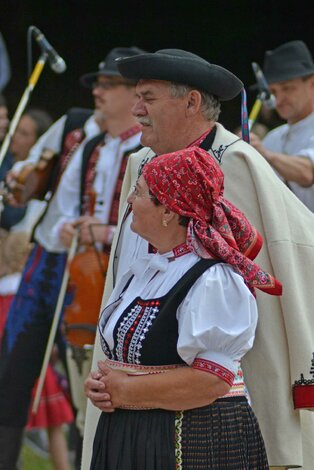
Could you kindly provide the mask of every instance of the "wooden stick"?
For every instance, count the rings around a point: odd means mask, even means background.
[[[78,243],[78,232],[77,230],[72,239],[71,245],[68,252],[67,260],[63,277],[55,310],[53,319],[47,344],[43,362],[34,399],[32,409],[32,413],[36,414],[38,409],[40,398],[42,391],[50,358],[54,343],[57,329],[62,311],[65,296],[69,278],[69,270],[70,264],[76,252]]]

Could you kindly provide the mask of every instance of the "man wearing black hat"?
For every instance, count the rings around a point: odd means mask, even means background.
[[[118,68],[124,77],[138,80],[137,89],[138,101],[132,110],[143,127],[141,143],[147,147],[130,157],[121,194],[120,219],[113,242],[103,301],[105,304],[116,282],[134,259],[148,251],[149,247],[130,230],[130,219],[126,199],[144,164],[157,154],[165,153],[196,145],[205,149],[222,164],[225,176],[225,193],[230,200],[245,213],[263,236],[266,245],[259,256],[259,261],[281,281],[284,287],[284,294],[281,302],[269,296],[257,295],[260,318],[254,347],[243,361],[244,374],[265,440],[268,457],[271,465],[279,467],[299,466],[303,465],[300,414],[293,410],[291,384],[307,366],[311,358],[314,326],[309,281],[314,268],[309,259],[313,259],[314,247],[312,234],[314,223],[312,216],[278,178],[262,157],[252,148],[217,122],[220,110],[220,101],[232,99],[240,92],[243,86],[242,82],[229,71],[188,52],[174,49],[167,49],[118,61]],[[84,437],[82,470],[89,468],[93,438],[98,415],[98,410],[89,403]],[[97,360],[104,358],[96,336],[93,370],[97,370]],[[282,261],[288,257],[294,268],[293,277]],[[299,316],[296,327],[295,314],[301,304],[303,321]]]
[[[38,161],[43,150],[58,151],[63,146],[57,175],[51,187],[52,194],[45,212],[34,231],[34,247],[27,262],[18,291],[9,311],[1,348],[0,365],[0,469],[10,470],[15,468],[22,433],[27,420],[32,386],[39,374],[52,320],[58,299],[66,264],[67,252],[75,232],[79,228],[79,244],[110,248],[114,229],[117,221],[117,206],[121,185],[129,153],[139,150],[141,127],[130,111],[135,101],[135,81],[122,78],[114,59],[142,53],[137,47],[126,48],[115,48],[109,52],[104,61],[100,63],[98,71],[85,75],[80,79],[83,85],[92,89],[95,101],[95,114],[87,119],[91,113],[76,113],[70,131],[67,116],[61,118],[42,138],[25,163]],[[17,173],[21,168],[15,168],[10,183]],[[80,286],[76,286],[74,301],[78,295]],[[85,370],[81,361],[75,368]],[[74,396],[79,398],[82,385]],[[85,417],[79,414],[81,423]],[[14,448],[7,443],[14,442]],[[70,296],[67,303],[73,300]]]
[[[264,74],[271,92],[276,97],[276,109],[281,118],[288,123],[270,131],[262,141],[255,135],[251,135],[251,143],[264,157],[294,193],[310,210],[314,212],[314,99],[314,63],[310,52],[304,42],[296,40],[284,44],[271,51],[266,51],[264,62]]]

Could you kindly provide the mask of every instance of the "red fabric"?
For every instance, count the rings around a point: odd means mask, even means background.
[[[62,175],[66,168],[74,153],[80,145],[84,138],[85,134],[83,129],[75,129],[68,133],[65,138],[62,150],[60,156],[60,164],[58,174],[53,186],[53,192],[55,192],[60,180]]]
[[[14,297],[13,293],[12,295],[0,295],[0,346],[1,344],[2,338],[5,326],[7,316],[9,309]]]
[[[313,384],[303,385],[294,385],[292,389],[293,393],[294,410],[295,409],[309,409],[314,410],[314,384],[312,383]]]
[[[33,415],[30,408],[29,418],[27,426],[28,429],[33,428],[46,428],[50,426],[58,426],[66,423],[70,423],[73,421],[74,417],[71,405],[62,388],[58,380],[58,376],[50,364],[49,363],[37,413]],[[34,399],[37,384],[33,387],[32,398]]]
[[[100,154],[101,147],[105,145],[103,139],[93,150],[90,157],[88,161],[85,177],[82,213],[84,215],[93,215],[94,209],[94,204],[93,197],[95,196],[95,192],[93,186],[96,173],[96,167]]]
[[[193,363],[192,366],[193,369],[196,369],[213,374],[217,376],[223,380],[231,386],[232,386],[234,381],[235,375],[230,371],[219,364],[215,363],[215,362],[204,359],[198,358],[196,358]]]
[[[140,124],[136,124],[136,125],[128,129],[120,134],[119,136],[122,142],[126,140],[140,132],[141,132],[142,128],[142,125]]]
[[[110,214],[109,219],[109,225],[117,225],[118,220],[118,216],[120,197],[123,180],[125,173],[129,156],[131,154],[128,152],[123,155],[119,171],[118,178],[116,182],[113,198],[111,204]]]
[[[191,147],[179,151],[157,157],[145,165],[142,173],[151,192],[157,197],[158,201],[177,214],[190,218],[187,234],[187,244],[196,254],[204,258],[211,257],[222,260],[233,266],[238,273],[242,276],[251,290],[258,288],[270,294],[281,295],[282,289],[280,282],[252,261],[261,249],[262,243],[262,238],[255,228],[249,223],[244,214],[223,196],[224,184],[224,175],[218,164],[206,151],[198,147]]]

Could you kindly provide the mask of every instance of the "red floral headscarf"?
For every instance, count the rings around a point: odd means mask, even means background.
[[[272,295],[281,295],[282,289],[280,282],[252,261],[261,249],[262,243],[262,237],[258,232],[248,221],[242,212],[223,197],[224,183],[224,175],[218,164],[206,151],[198,147],[191,147],[172,153],[158,156],[143,167],[143,176],[151,192],[158,200],[162,204],[175,213],[190,218],[187,230],[187,244],[194,253],[203,258],[218,258],[233,266],[243,278],[253,292],[255,287]]]

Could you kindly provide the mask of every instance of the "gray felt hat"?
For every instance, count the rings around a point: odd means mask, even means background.
[[[81,76],[80,81],[81,84],[86,87],[91,88],[97,77],[102,76],[116,76],[121,77],[121,74],[118,69],[116,59],[122,57],[127,57],[139,55],[144,53],[146,51],[134,46],[129,48],[125,47],[118,47],[111,50],[103,61],[99,63],[98,70],[97,72],[88,73]]]
[[[193,53],[178,49],[164,49],[153,53],[144,53],[132,57],[120,58],[116,60],[119,72],[126,78],[135,80],[146,79],[164,80],[188,85],[194,87],[199,90],[207,92],[216,96],[222,101],[230,100],[239,94],[243,87],[243,83],[232,73],[223,67],[210,63]]]
[[[308,76],[314,73],[314,63],[310,51],[304,42],[300,40],[295,40],[286,43],[276,48],[265,53],[263,69],[266,80],[269,84]]]

